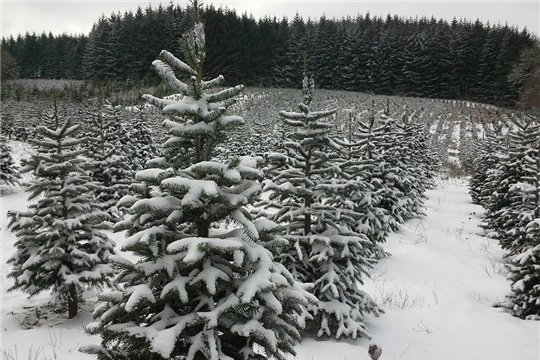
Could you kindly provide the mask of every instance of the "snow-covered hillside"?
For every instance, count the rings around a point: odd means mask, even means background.
[[[486,359],[493,360],[522,359],[530,360],[539,359],[539,328],[536,322],[519,320],[496,306],[510,292],[501,250],[496,241],[484,237],[478,225],[482,208],[471,203],[465,179],[439,180],[437,188],[427,191],[426,217],[409,220],[397,233],[391,233],[384,248],[393,255],[381,260],[372,271],[363,289],[372,295],[386,313],[379,318],[367,317],[366,322],[372,336],[371,340],[363,339],[355,341],[307,340],[297,347],[297,359],[327,360],[369,359],[367,348],[373,341],[383,348],[381,360],[401,359],[422,360]],[[77,351],[80,346],[99,342],[99,337],[85,335],[83,327],[91,321],[90,313],[95,303],[95,294],[87,294],[88,302],[74,319],[66,320],[64,314],[35,308],[46,302],[49,294],[45,293],[28,300],[23,292],[4,293],[13,281],[5,277],[10,270],[5,263],[13,251],[14,236],[6,230],[6,210],[24,210],[27,205],[26,194],[21,191],[1,197],[2,277],[2,359],[70,360],[89,359],[90,357]],[[12,142],[15,160],[26,152],[23,144]],[[124,239],[119,233],[114,236],[119,247]]]

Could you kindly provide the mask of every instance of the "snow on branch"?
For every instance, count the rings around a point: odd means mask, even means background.
[[[328,110],[312,112],[309,113],[308,117],[311,121],[326,117],[333,114],[337,112],[337,109],[330,109]]]
[[[251,220],[246,217],[240,210],[236,210],[231,213],[231,218],[243,225],[243,226],[249,235],[251,239],[258,239],[259,237],[258,231],[256,227]]]
[[[162,59],[162,60],[170,65],[174,68],[180,71],[186,72],[190,75],[197,75],[195,71],[187,64],[177,58],[169,52],[165,50],[162,50],[158,57]]]
[[[180,200],[173,196],[166,196],[164,197],[159,197],[148,199],[142,199],[136,202],[131,208],[133,210],[139,213],[151,212],[160,211],[170,211],[178,209],[182,206]]]
[[[277,351],[277,340],[275,333],[271,330],[267,329],[257,320],[251,320],[243,324],[236,324],[232,326],[231,331],[245,337],[254,337],[260,339],[264,339],[273,351]]]
[[[209,81],[203,81],[202,85],[202,89],[204,90],[218,86],[222,84],[224,80],[224,76],[220,75],[219,76]]]
[[[220,107],[218,108],[213,110],[207,113],[204,117],[204,121],[208,123],[212,122],[217,119],[225,113],[226,109],[225,107]]]
[[[169,358],[171,353],[174,351],[175,344],[178,337],[190,323],[192,323],[196,321],[193,314],[189,314],[181,317],[175,316],[174,319],[176,325],[172,327],[164,329],[159,331],[151,337],[152,348],[155,352],[159,354],[165,358]]]
[[[182,199],[182,206],[196,207],[200,206],[204,203],[200,200],[202,196],[215,197],[219,196],[220,191],[218,186],[214,181],[208,180],[196,180],[178,177],[165,179],[161,184],[163,188],[170,190],[181,192],[186,192]]]
[[[202,281],[206,284],[206,288],[209,294],[214,295],[216,294],[217,287],[216,284],[220,278],[221,279],[227,282],[231,280],[227,274],[222,270],[212,265],[211,261],[206,260],[203,266],[203,270],[199,273],[191,280],[190,284],[196,284]]]
[[[190,237],[179,240],[173,242],[167,246],[167,251],[171,253],[175,253],[187,250],[186,254],[183,259],[183,263],[192,263],[200,261],[206,254],[205,249],[219,249],[222,251],[231,251],[243,249],[244,245],[242,240],[237,237],[227,238],[212,238]]]
[[[141,96],[143,99],[152,105],[153,105],[161,109],[162,109],[171,104],[173,104],[177,102],[173,100],[161,99],[148,94],[145,94]]]
[[[135,234],[127,238],[123,244],[122,250],[130,249],[128,248],[139,243],[148,244],[152,238],[154,238],[158,235],[166,235],[171,233],[163,227],[157,226],[153,226],[153,227],[146,229]]]
[[[196,115],[199,111],[199,106],[196,105],[198,104],[191,104],[181,101],[177,102],[174,102],[168,105],[167,105],[163,108],[163,112],[166,114],[171,114],[179,116],[194,115]]]
[[[241,116],[233,115],[223,115],[217,119],[217,121],[221,128],[224,128],[234,126],[242,125],[246,122],[244,120]]]
[[[163,300],[172,290],[177,293],[181,301],[188,302],[189,299],[188,294],[186,289],[186,285],[190,283],[192,277],[185,277],[178,274],[174,279],[165,286],[162,291],[160,296]]]
[[[165,80],[168,84],[170,86],[177,91],[181,92],[183,95],[187,95],[189,93],[189,89],[188,85],[177,79],[173,70],[169,65],[160,60],[154,60],[152,64],[155,70],[157,71],[161,78]]]
[[[180,141],[186,141],[185,137],[206,136],[210,136],[208,137],[214,136],[215,132],[214,128],[211,125],[204,122],[199,122],[193,125],[181,126],[176,126],[175,128],[171,128],[171,134],[178,136]]]
[[[165,170],[161,169],[152,169],[147,169],[136,172],[136,180],[143,182],[154,183],[158,183],[162,180],[173,176],[176,174],[173,168],[169,168]]]
[[[156,300],[153,294],[151,289],[145,284],[141,284],[133,287],[132,292],[125,306],[125,311],[130,312],[136,308],[136,307],[141,301],[146,300],[151,302],[155,302]]]
[[[226,100],[232,98],[237,95],[244,90],[244,85],[237,85],[237,86],[226,89],[216,93],[207,95],[206,100],[210,103],[212,103]]]
[[[306,118],[306,114],[302,113],[295,112],[291,112],[282,110],[283,111],[279,111],[279,116],[286,119],[295,120],[302,120]],[[299,123],[302,124],[304,123]]]

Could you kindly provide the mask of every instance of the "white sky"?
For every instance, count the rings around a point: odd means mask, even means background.
[[[540,0],[472,1],[388,1],[367,1],[363,0],[335,1],[278,0],[270,1],[252,1],[206,0],[205,4],[213,3],[217,8],[221,5],[237,9],[238,13],[251,13],[257,18],[267,15],[280,17],[287,16],[290,20],[298,10],[305,20],[309,17],[317,19],[322,15],[340,18],[347,15],[364,14],[369,11],[371,15],[385,16],[388,14],[409,17],[423,16],[450,19],[454,17],[475,20],[479,18],[482,22],[499,23],[517,26],[520,30],[526,26],[530,32],[540,35]],[[71,34],[89,33],[93,24],[102,14],[109,15],[113,12],[131,10],[135,11],[139,5],[144,9],[150,4],[157,6],[160,1],[73,1],[59,0],[55,1],[37,0],[28,1],[20,0],[1,0],[2,36],[6,37],[27,32],[39,34],[44,31],[56,34],[66,33]],[[173,1],[185,5],[187,1]],[[162,2],[165,7],[170,1],[166,0]]]

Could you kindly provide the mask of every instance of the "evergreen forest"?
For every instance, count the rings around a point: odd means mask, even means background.
[[[369,13],[338,19],[322,16],[318,19],[305,19],[298,13],[291,19],[266,17],[258,20],[246,14],[239,15],[232,9],[208,6],[202,10],[208,39],[205,76],[212,77],[222,74],[229,84],[241,83],[250,86],[298,88],[302,80],[303,53],[308,52],[309,67],[319,88],[365,92],[378,94],[474,100],[504,106],[514,106],[520,99],[520,95],[530,84],[531,67],[538,64],[529,60],[538,54],[537,39],[526,29],[459,19],[449,22],[432,18],[371,17]],[[123,13],[114,13],[97,19],[89,35],[26,34],[2,39],[2,78],[89,79],[99,83],[117,81],[133,86],[159,83],[159,77],[148,66],[163,48],[179,54],[181,45],[177,38],[189,27],[190,16],[185,8],[177,4],[160,5]]]

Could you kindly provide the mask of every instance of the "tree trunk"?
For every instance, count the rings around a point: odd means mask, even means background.
[[[209,224],[208,222],[204,222],[202,223],[198,223],[197,226],[197,236],[200,237],[208,238],[209,234]]]
[[[304,235],[311,234],[311,219],[310,215],[309,210],[312,204],[312,195],[304,195],[304,206],[306,210],[306,213],[304,217]],[[307,156],[305,158],[305,167],[304,171],[307,179],[310,179],[311,175],[311,167],[310,160],[312,152],[312,149],[309,149]]]
[[[306,235],[311,234],[311,218],[309,212],[308,212],[312,202],[312,196],[307,194],[304,198],[305,202],[304,204],[306,209],[306,213],[304,219],[304,235]]]
[[[68,319],[70,319],[76,316],[78,312],[78,307],[77,290],[75,285],[71,284],[69,287],[68,306]]]

